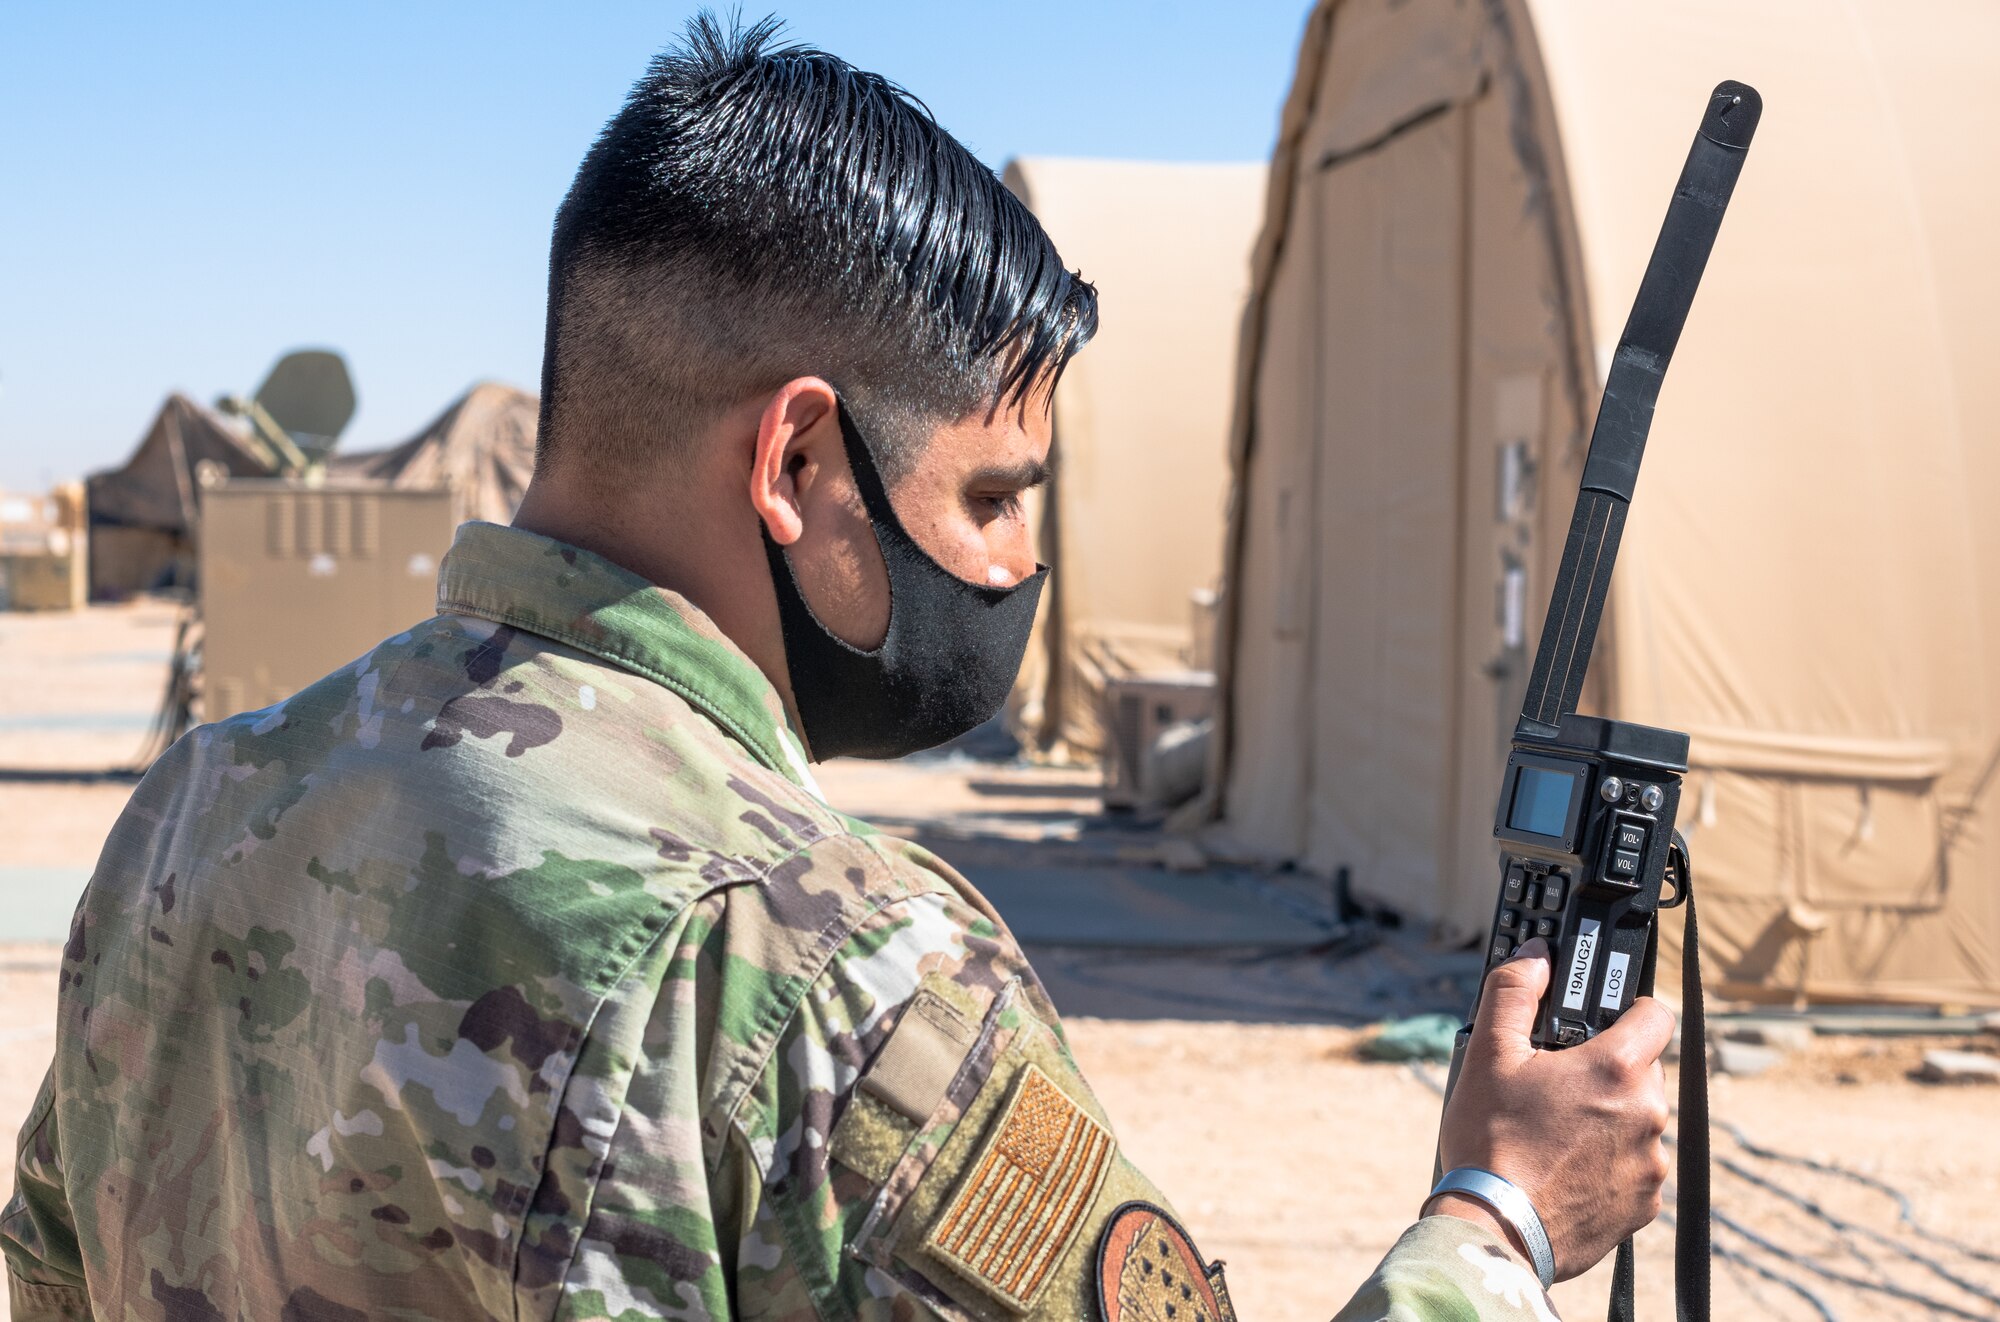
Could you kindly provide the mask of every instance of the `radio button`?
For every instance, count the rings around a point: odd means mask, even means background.
[[[1563,907],[1564,889],[1564,879],[1557,875],[1552,875],[1544,882],[1539,907],[1547,911],[1558,911]]]
[[[1498,963],[1506,959],[1511,952],[1512,946],[1510,942],[1505,936],[1495,938],[1490,949],[1489,960],[1493,963]]]
[[[1509,868],[1503,884],[1503,902],[1510,905],[1522,903],[1526,882],[1517,863]]]
[[[1641,857],[1639,853],[1627,850],[1616,850],[1612,854],[1606,868],[1606,876],[1611,879],[1626,881],[1637,880],[1641,866]]]
[[[1513,932],[1520,925],[1520,916],[1515,909],[1503,909],[1500,914],[1497,926],[1500,932]]]
[[[1646,847],[1647,832],[1645,826],[1636,822],[1622,821],[1616,824],[1614,835],[1614,848],[1617,850],[1643,853]]]
[[[1554,938],[1557,928],[1557,920],[1549,918],[1544,918],[1536,921],[1534,925],[1534,935],[1544,938]]]

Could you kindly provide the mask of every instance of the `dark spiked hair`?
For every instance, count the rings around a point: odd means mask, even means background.
[[[839,388],[894,478],[937,424],[986,408],[1017,406],[1048,388],[1097,327],[1096,291],[1067,269],[1035,217],[906,90],[807,45],[777,46],[778,20],[726,27],[706,12],[692,21],[681,44],[659,56],[584,158],[553,231],[538,468],[576,455],[605,475],[675,451],[725,409],[799,375],[820,374]]]

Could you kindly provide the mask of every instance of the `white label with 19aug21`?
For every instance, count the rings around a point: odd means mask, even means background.
[[[1599,941],[1600,920],[1582,917],[1579,922],[1578,932],[1571,963],[1564,986],[1563,1006],[1569,1010],[1582,1010]]]

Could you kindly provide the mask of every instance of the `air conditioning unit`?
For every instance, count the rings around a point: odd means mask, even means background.
[[[1153,753],[1162,733],[1177,725],[1207,720],[1213,715],[1216,677],[1209,671],[1175,671],[1150,673],[1107,679],[1104,691],[1104,724],[1106,731],[1103,802],[1108,809],[1137,809],[1162,806]]]
[[[458,520],[455,496],[451,490],[392,488],[383,483],[330,480],[314,486],[282,479],[230,479],[203,489],[198,584],[204,626],[202,716],[209,721],[285,699],[383,639],[434,615],[439,562],[452,543]]]

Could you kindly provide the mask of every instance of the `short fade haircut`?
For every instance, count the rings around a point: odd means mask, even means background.
[[[1033,214],[907,91],[811,46],[776,46],[777,19],[726,28],[705,12],[692,21],[681,44],[659,55],[585,157],[554,224],[537,469],[575,459],[602,480],[685,453],[696,435],[729,408],[800,375],[822,375],[843,394],[891,481],[905,473],[933,429],[981,408],[1026,407],[1032,393],[1053,390],[1065,364],[1097,328],[1096,290],[1068,269]]]

